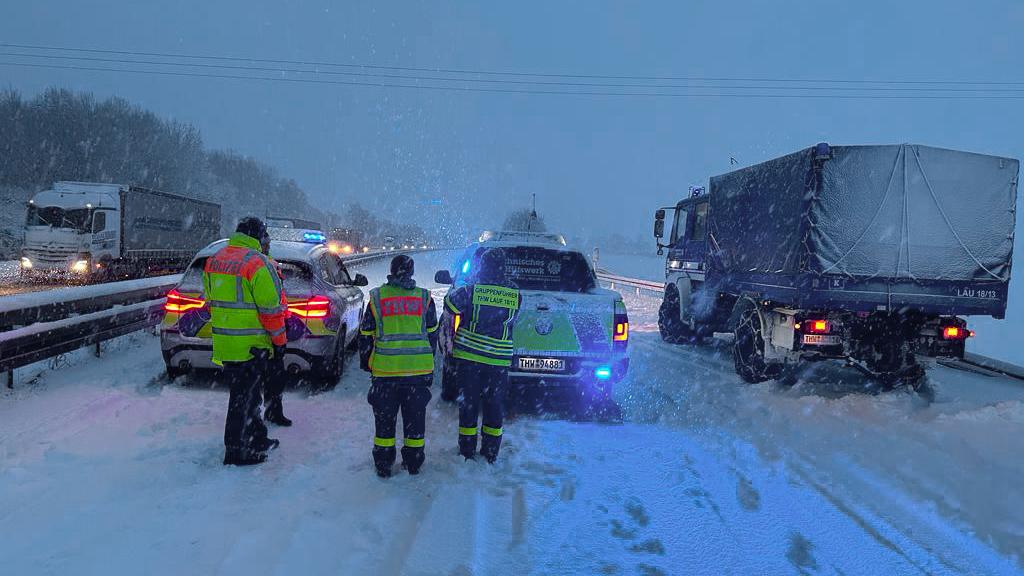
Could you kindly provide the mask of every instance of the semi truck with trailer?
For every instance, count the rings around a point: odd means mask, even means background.
[[[1019,160],[918,145],[833,146],[823,143],[776,159],[711,178],[707,188],[693,188],[688,198],[656,212],[654,226],[660,255],[667,248],[665,295],[658,314],[661,337],[671,343],[698,343],[715,333],[732,333],[734,369],[744,381],[792,380],[801,363],[838,358],[888,386],[904,383],[917,387],[925,374],[920,357],[964,357],[965,340],[973,335],[964,317],[978,315],[1001,319],[1005,315],[1011,270]],[[666,211],[675,212],[665,244]]]
[[[26,275],[56,273],[84,280],[102,280],[138,276],[152,270],[176,271],[184,268],[199,249],[220,237],[221,207],[215,203],[130,185],[80,182],[56,182],[50,189],[39,192],[29,201],[21,260],[21,271]]]

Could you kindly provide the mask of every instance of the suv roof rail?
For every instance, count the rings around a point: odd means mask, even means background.
[[[479,240],[480,243],[491,241],[519,241],[548,244],[554,244],[562,246],[566,245],[565,238],[560,234],[544,232],[518,231],[492,231],[488,230],[481,233]]]

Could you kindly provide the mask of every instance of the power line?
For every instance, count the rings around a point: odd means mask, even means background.
[[[976,93],[994,92],[1003,93],[1024,93],[1023,88],[982,88],[940,87],[850,86],[791,86],[716,84],[683,84],[594,83],[555,81],[464,78],[352,72],[342,71],[250,66],[227,64],[212,64],[166,61],[56,55],[0,51],[0,56],[6,56],[53,60],[68,60],[137,65],[148,65],[195,68],[320,75],[382,78],[402,80],[424,80],[428,81],[499,84],[598,88],[684,89],[765,90],[810,91],[899,92],[953,92]]]
[[[353,68],[377,70],[475,75],[616,80],[657,81],[754,82],[864,84],[925,85],[945,84],[949,85],[1024,86],[1024,81],[921,80],[807,78],[778,78],[675,76],[610,75],[550,73],[469,69],[389,66],[306,60],[296,60],[176,53],[99,49],[75,47],[6,43],[0,43],[0,47],[12,48],[149,57],[176,58],[241,62],[258,62],[280,64]]]
[[[92,66],[81,66],[0,61],[0,66],[104,72],[203,78],[308,84],[336,85],[385,88],[415,89],[441,91],[543,95],[608,96],[643,97],[790,99],[890,100],[1022,100],[1024,96],[975,94],[971,95],[937,94],[899,95],[891,94],[806,94],[780,93],[764,94],[751,92],[739,93],[647,92],[550,90],[473,87],[450,85],[402,84],[396,83],[256,76],[121,68],[107,68]]]

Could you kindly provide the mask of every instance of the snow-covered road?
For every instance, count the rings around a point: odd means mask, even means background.
[[[823,366],[805,374],[794,389],[744,385],[733,374],[727,348],[693,349],[666,345],[656,336],[656,301],[627,296],[634,330],[631,375],[616,391],[626,422],[618,425],[574,422],[553,417],[521,416],[508,422],[502,458],[496,466],[463,461],[455,454],[456,409],[435,399],[428,410],[427,463],[420,477],[375,478],[369,457],[373,421],[365,399],[368,377],[350,369],[334,392],[312,397],[301,389],[289,392],[284,403],[296,426],[274,431],[283,444],[267,464],[250,470],[220,466],[226,392],[203,377],[165,385],[156,337],[140,333],[109,343],[101,360],[80,352],[52,371],[44,363],[18,371],[19,389],[0,395],[0,551],[5,573],[320,574],[500,575],[505,574],[1017,574],[1024,554],[1024,450],[1024,385],[940,367],[931,372],[936,398],[930,403],[908,393],[866,394],[858,374]],[[416,256],[420,279],[448,263],[448,253]],[[383,262],[359,270],[380,282]]]

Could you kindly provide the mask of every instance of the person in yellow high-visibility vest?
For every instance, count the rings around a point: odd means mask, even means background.
[[[272,357],[283,355],[287,339],[285,323],[287,308],[282,302],[282,283],[270,260],[262,253],[261,245],[268,237],[266,226],[259,218],[249,217],[241,220],[226,246],[206,260],[202,279],[204,295],[210,307],[213,345],[212,361],[223,368],[222,375],[231,388],[224,435],[225,451],[224,465],[249,465],[264,462],[269,450],[278,447],[279,440],[267,438],[267,430],[260,416],[261,395]]]
[[[522,299],[518,289],[511,285],[505,274],[505,255],[500,249],[489,249],[482,254],[468,283],[452,289],[445,298],[445,306],[449,313],[459,319],[454,335],[452,352],[455,378],[459,389],[459,432],[458,443],[460,454],[467,459],[475,459],[479,431],[481,436],[480,453],[490,463],[495,463],[503,436],[504,404],[509,380],[509,370],[514,353],[513,333]]]
[[[435,306],[429,290],[417,287],[414,278],[414,260],[408,256],[399,254],[392,261],[386,284],[372,290],[360,327],[360,367],[371,373],[371,385],[367,399],[373,408],[375,428],[372,453],[377,475],[383,478],[390,477],[396,457],[395,438],[398,412],[402,413],[404,440],[402,451],[402,465],[410,474],[417,475],[424,461],[426,407],[431,397],[438,324]]]

